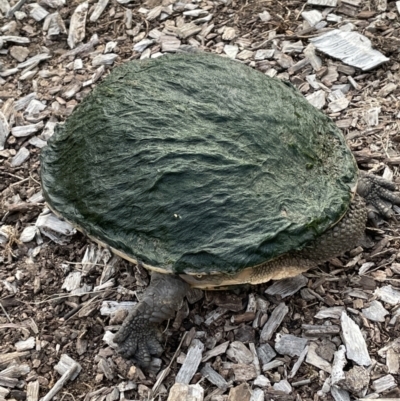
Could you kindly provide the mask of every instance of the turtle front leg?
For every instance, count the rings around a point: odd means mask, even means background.
[[[362,172],[358,182],[357,189],[358,194],[365,199],[366,203],[375,207],[382,216],[389,218],[393,215],[393,211],[390,207],[386,205],[384,201],[387,201],[393,204],[400,204],[400,198],[399,194],[395,193],[396,188],[395,184],[380,177],[365,173]]]
[[[183,299],[190,287],[179,276],[168,274],[162,274],[153,272],[151,278],[151,282],[140,301],[129,314],[116,334],[113,341],[119,345],[119,353],[127,359],[132,358],[142,367],[148,367],[151,361],[152,355],[157,356],[162,355],[163,349],[159,341],[160,335],[159,324],[166,320],[174,317],[176,312],[181,306]]]

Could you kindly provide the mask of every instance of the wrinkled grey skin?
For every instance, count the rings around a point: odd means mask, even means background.
[[[392,216],[393,212],[385,203],[400,204],[400,196],[394,192],[395,188],[394,184],[376,176],[361,173],[357,188],[357,193],[347,213],[340,222],[326,232],[310,246],[289,255],[284,255],[277,260],[272,260],[270,265],[266,264],[267,270],[281,272],[289,262],[293,265],[293,259],[298,265],[298,273],[304,271],[345,252],[351,249],[356,245],[364,230],[367,218],[367,208],[366,204],[371,205],[382,215],[387,218]],[[178,276],[153,272],[150,285],[147,289],[138,305],[133,308],[113,340],[120,346],[119,351],[125,358],[132,358],[141,366],[148,367],[151,361],[152,356],[159,356],[163,351],[160,341],[159,326],[163,321],[174,317],[190,287],[185,281]]]

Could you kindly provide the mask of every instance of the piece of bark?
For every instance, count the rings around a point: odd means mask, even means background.
[[[304,338],[300,338],[289,334],[285,334],[277,333],[275,341],[275,349],[279,354],[284,355],[288,355],[292,357],[300,355],[306,346],[308,342],[308,340]]]
[[[381,393],[397,387],[397,383],[394,377],[390,374],[388,374],[372,382],[372,387],[377,393]]]
[[[203,401],[204,397],[204,389],[198,384],[190,385],[182,383],[176,383],[171,387],[167,401],[182,401],[186,400],[195,401]]]
[[[380,287],[375,290],[374,293],[377,297],[383,301],[392,305],[396,305],[400,303],[400,291],[392,287],[391,285],[387,285],[387,286]]]
[[[238,363],[240,364],[233,364],[231,367],[234,373],[235,381],[240,382],[247,382],[257,377],[257,373],[254,366],[252,365],[244,364]]]
[[[260,389],[256,388],[252,390],[252,394],[250,400],[251,401],[264,401],[265,397],[264,395],[264,391]]]
[[[263,365],[262,367],[262,371],[265,372],[269,371],[270,370],[274,369],[279,366],[281,366],[285,363],[283,361],[279,360],[274,360],[268,363]]]
[[[329,373],[331,373],[332,368],[331,367],[331,366],[327,361],[320,357],[316,354],[316,348],[319,346],[315,343],[313,342],[309,344],[309,346],[306,361],[306,362],[323,370]]]
[[[342,330],[344,343],[346,347],[347,358],[352,360],[358,364],[368,366],[372,363],[370,358],[365,340],[358,325],[350,318],[347,315],[345,311],[342,312],[341,320]]]
[[[272,312],[270,317],[264,326],[261,332],[260,337],[260,343],[265,343],[271,339],[274,333],[280,325],[285,317],[289,310],[285,303],[281,302]]]
[[[41,121],[39,122],[40,123],[21,126],[17,126],[12,128],[11,132],[13,136],[18,138],[23,137],[29,136],[39,131],[40,130],[44,127],[44,123]]]
[[[308,353],[308,346],[306,346],[300,355],[298,359],[293,366],[288,378],[293,378],[296,374],[300,367],[306,357]]]
[[[335,401],[351,401],[349,393],[345,390],[337,387],[336,386],[332,386],[331,389],[331,394]]]
[[[26,396],[26,400],[29,401],[38,401],[39,395],[39,387],[40,389],[39,381],[37,380],[35,381],[29,382],[27,385]]]
[[[200,371],[202,375],[206,378],[213,384],[219,388],[225,390],[228,388],[228,384],[225,379],[210,366],[210,364],[206,364]]]
[[[384,322],[385,320],[385,316],[389,314],[389,313],[383,306],[379,301],[373,300],[368,308],[361,309],[364,316],[368,319],[372,321],[379,322]]]
[[[90,21],[92,22],[96,22],[101,15],[108,4],[109,2],[109,0],[99,0],[94,9],[90,17]]]
[[[286,394],[290,394],[292,392],[292,388],[288,381],[284,379],[285,380],[281,380],[273,385],[273,388],[278,391],[280,391]]]
[[[392,374],[398,374],[399,372],[399,355],[393,348],[389,348],[387,351],[386,356],[386,364],[388,368],[388,372]]]
[[[204,353],[204,355],[202,359],[202,362],[205,362],[214,357],[225,353],[229,345],[229,341],[223,342],[225,343],[220,344],[214,348]]]
[[[85,37],[86,31],[85,33],[86,19],[89,6],[87,0],[77,6],[71,18],[68,36],[67,42],[70,48],[73,49],[75,48],[77,44],[81,43]]]
[[[30,157],[30,153],[28,149],[25,147],[21,147],[17,153],[12,159],[11,162],[11,166],[13,167],[17,167],[21,165]]]
[[[372,49],[371,43],[369,39],[363,35],[359,34],[358,32],[346,31],[336,29],[332,31],[311,39],[310,40],[318,50],[344,62],[354,67],[358,67],[365,71],[372,69],[390,60],[378,51]]]
[[[303,332],[305,336],[314,337],[328,336],[332,335],[339,334],[340,330],[340,327],[336,325],[313,325],[303,324],[302,326]]]
[[[282,299],[292,295],[307,284],[308,279],[302,275],[299,275],[294,277],[275,281],[272,285],[268,287],[265,293],[269,295],[279,295]]]
[[[199,365],[201,361],[204,348],[204,344],[200,340],[194,339],[192,342],[187,354],[186,358],[177,375],[175,381],[176,383],[180,383],[189,384],[191,380],[196,372]]]
[[[22,352],[16,352],[6,353],[0,354],[0,368],[2,368],[6,366],[10,363],[21,358],[30,354],[30,351],[24,351]]]
[[[241,342],[237,341],[233,341],[230,345],[226,353],[229,359],[236,363],[245,364],[250,364],[253,360],[253,355],[251,351]]]
[[[334,385],[338,383],[340,384],[341,382],[345,380],[344,366],[348,363],[347,362],[345,355],[346,349],[344,345],[341,345],[338,350],[338,351],[335,352],[332,366],[331,379],[331,384]]]
[[[36,341],[34,337],[29,337],[29,338],[25,340],[19,341],[16,343],[14,345],[17,351],[23,351],[32,349],[35,347]]]
[[[257,354],[259,359],[261,363],[261,365],[264,365],[270,362],[277,355],[273,348],[267,343],[263,344],[256,348]]]
[[[251,391],[249,386],[247,383],[243,383],[238,386],[234,387],[231,388],[228,397],[228,401],[250,401],[251,395]]]
[[[256,348],[254,343],[250,343],[249,346],[251,352],[253,356],[253,360],[252,362],[255,368],[258,377],[261,373],[261,369],[260,362],[258,357]]]
[[[70,376],[73,381],[79,374],[82,368],[79,363],[76,362],[70,357],[66,354],[62,354],[59,361],[54,368],[60,375],[64,375],[67,372],[73,367],[74,367],[74,373]]]

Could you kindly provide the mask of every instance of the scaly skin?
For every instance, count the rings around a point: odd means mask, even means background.
[[[390,217],[393,212],[385,205],[383,201],[400,204],[400,197],[394,193],[395,185],[381,178],[363,173],[359,180],[356,194],[346,214],[338,223],[302,250],[292,252],[258,266],[252,267],[234,275],[195,276],[185,275],[179,276],[157,273],[153,272],[151,282],[138,305],[133,308],[113,340],[120,346],[119,352],[126,358],[133,357],[139,365],[145,367],[149,366],[152,355],[160,355],[163,350],[159,341],[160,337],[158,329],[160,323],[165,320],[173,318],[190,286],[201,288],[215,288],[223,286],[249,283],[254,284],[295,276],[351,249],[355,246],[364,232],[367,218],[367,210],[366,203],[371,204],[385,217]]]

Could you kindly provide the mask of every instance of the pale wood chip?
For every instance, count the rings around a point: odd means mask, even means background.
[[[198,384],[190,385],[182,383],[176,383],[171,387],[167,401],[187,400],[194,401],[203,401],[204,397],[204,389]]]
[[[288,355],[292,357],[296,356],[300,356],[302,352],[308,343],[308,339],[298,337],[288,334],[277,333],[275,341],[275,349],[279,354],[284,355]]]
[[[85,31],[86,27],[86,19],[89,6],[88,2],[86,1],[77,6],[72,15],[70,23],[68,37],[67,42],[70,48],[73,49],[75,48],[77,44],[81,43],[85,37],[86,33]]]
[[[306,359],[306,362],[323,370],[326,372],[331,373],[332,368],[330,364],[324,359],[317,355],[316,350],[318,346],[315,342],[311,342],[308,347],[308,351]]]
[[[294,294],[303,287],[307,285],[308,279],[302,275],[298,275],[298,276],[276,281],[270,286],[266,289],[265,293],[269,295],[279,295],[282,299]]]
[[[383,306],[379,301],[373,300],[368,308],[361,309],[364,316],[368,319],[372,321],[380,322],[384,322],[386,317],[389,313]]]
[[[230,344],[230,345],[226,353],[229,359],[236,363],[245,364],[250,364],[253,360],[253,356],[252,352],[241,342],[239,341],[235,341]]]
[[[269,319],[264,326],[260,335],[260,343],[265,343],[271,339],[274,333],[281,323],[289,310],[285,303],[281,302],[273,311]]]
[[[347,315],[345,311],[343,311],[341,316],[342,334],[344,342],[346,349],[347,358],[352,360],[358,364],[368,366],[372,363],[370,358],[365,340],[358,325],[349,317]]]
[[[109,0],[99,0],[94,9],[90,17],[90,21],[92,22],[96,22],[99,18],[107,6],[109,2]]]
[[[397,383],[394,377],[390,374],[387,375],[382,377],[378,379],[373,381],[371,386],[377,393],[381,393],[383,392],[394,388],[397,387]]]
[[[228,388],[228,384],[226,380],[209,365],[211,364],[206,364],[200,371],[202,375],[206,378],[213,384],[219,388],[226,390]]]
[[[194,339],[191,344],[187,353],[185,361],[181,367],[176,377],[175,382],[180,383],[189,384],[193,376],[196,372],[199,365],[202,359],[202,355],[204,348],[204,344],[200,340]]]
[[[331,384],[334,385],[338,383],[340,383],[339,384],[345,380],[345,374],[343,370],[343,369],[347,363],[347,361],[345,355],[346,349],[344,345],[340,345],[338,350],[334,353],[334,359],[332,365],[331,380]]]
[[[39,389],[40,387],[39,382],[37,379],[36,381],[32,381],[27,384],[27,389],[26,393],[27,401],[38,401],[39,395]]]

